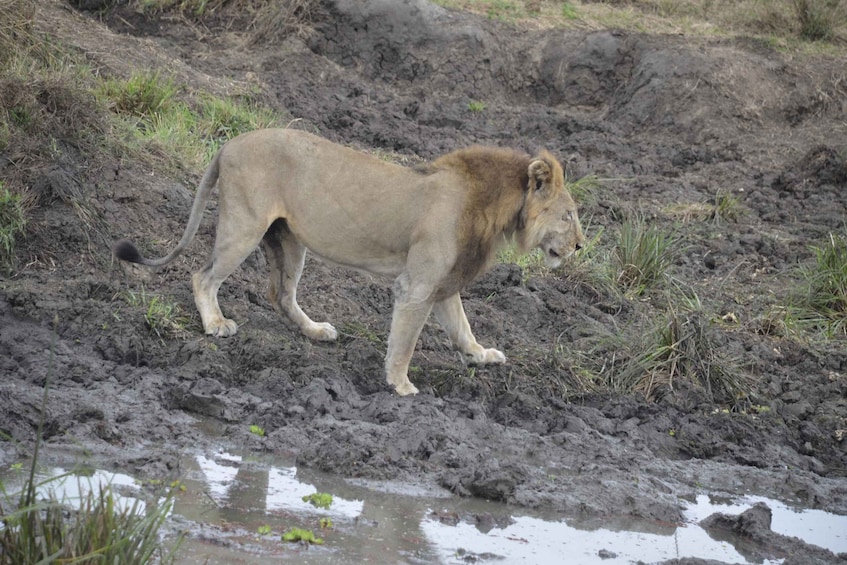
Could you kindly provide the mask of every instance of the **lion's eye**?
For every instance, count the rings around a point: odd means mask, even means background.
[[[572,221],[574,217],[574,212],[572,211],[567,211],[567,212],[564,219],[568,221]]]

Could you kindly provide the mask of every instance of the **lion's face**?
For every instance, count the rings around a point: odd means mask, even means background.
[[[558,267],[563,259],[582,247],[584,240],[576,205],[565,185],[563,171],[560,164],[548,152],[543,152],[539,158],[533,160],[529,166],[529,179],[523,221],[523,229],[518,231],[518,242],[526,249],[539,248],[543,251],[545,263],[550,268]]]

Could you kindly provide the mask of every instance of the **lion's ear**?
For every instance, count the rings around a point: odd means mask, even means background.
[[[528,190],[541,190],[548,182],[551,176],[551,167],[544,159],[535,159],[530,164],[528,169],[529,179]]]

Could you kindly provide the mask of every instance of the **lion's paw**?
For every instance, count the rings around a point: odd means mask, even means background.
[[[211,323],[205,329],[205,334],[217,337],[229,337],[236,334],[238,326],[234,320],[224,318],[220,318],[217,322]]]
[[[395,390],[399,396],[415,395],[420,391],[408,380],[404,383],[401,383],[395,386]]]
[[[333,341],[337,339],[338,333],[334,326],[328,323],[314,323],[308,327],[303,329],[304,334],[311,339],[319,341]]]
[[[485,349],[471,356],[473,363],[480,364],[501,364],[506,362],[506,357],[504,353],[496,349],[490,348],[492,349]]]

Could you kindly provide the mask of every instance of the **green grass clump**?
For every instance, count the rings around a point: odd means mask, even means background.
[[[664,279],[675,255],[675,251],[679,241],[653,225],[648,225],[642,217],[626,219],[622,224],[617,244],[612,253],[612,266],[616,283],[626,294],[640,295]]]
[[[484,102],[476,100],[471,100],[468,104],[468,110],[475,113],[479,113],[485,110],[487,106]]]
[[[497,262],[503,264],[514,264],[521,268],[522,274],[522,280],[525,284],[530,278],[544,276],[550,274],[550,269],[545,265],[543,252],[538,249],[533,249],[525,253],[521,252],[516,243],[511,242],[497,251]]]
[[[192,169],[201,168],[229,139],[252,130],[281,125],[283,116],[248,101],[218,97],[203,93],[190,97],[180,97],[181,93],[172,77],[165,77],[158,73],[140,72],[126,79],[112,79],[104,81],[97,88],[97,98],[114,110],[128,134],[128,144],[137,146],[137,151],[148,151],[162,159],[172,168],[186,167]]]
[[[28,211],[27,198],[12,192],[0,180],[0,267],[10,273],[14,262],[15,246],[17,237],[24,233],[27,221]]]
[[[160,338],[179,336],[185,333],[189,320],[178,303],[161,295],[148,293],[142,288],[141,292],[129,291],[120,293],[121,298],[130,306],[144,309],[144,318],[149,328]]]
[[[831,234],[827,242],[820,246],[812,247],[814,258],[813,265],[800,268],[800,274],[803,281],[803,287],[791,301],[792,305],[788,310],[788,316],[801,328],[811,328],[822,329],[827,336],[847,335],[847,231],[843,234]]]
[[[325,493],[314,493],[302,497],[302,500],[311,504],[317,508],[328,509],[330,508],[333,502],[333,498],[331,494]]]
[[[665,314],[634,333],[603,337],[599,347],[613,353],[612,358],[603,360],[602,375],[608,390],[620,393],[639,393],[649,400],[657,400],[681,387],[687,388],[694,387],[702,389],[712,401],[737,407],[739,403],[746,402],[751,389],[750,379],[742,373],[736,360],[727,356],[718,340],[713,325],[696,298],[685,304],[674,304]]]
[[[316,537],[314,533],[310,530],[303,529],[294,527],[283,534],[281,540],[288,542],[304,542],[317,545],[322,545],[324,542],[322,538]]]
[[[160,72],[143,72],[134,74],[128,80],[112,79],[104,80],[99,87],[101,97],[113,106],[114,110],[118,113],[140,117],[151,116],[167,112],[176,102],[176,97],[179,91],[172,77],[163,77]]]
[[[131,506],[118,504],[110,486],[101,485],[97,492],[91,490],[77,501],[57,497],[54,491],[49,490],[47,495],[37,496],[35,484],[31,481],[26,484],[15,510],[0,507],[3,527],[0,531],[0,563],[117,563],[129,565],[143,565],[151,562],[174,563],[175,551],[166,552],[162,547],[159,531],[170,511],[173,501],[170,495],[159,505],[147,509],[137,498]],[[47,483],[68,478],[64,475],[50,479]]]

